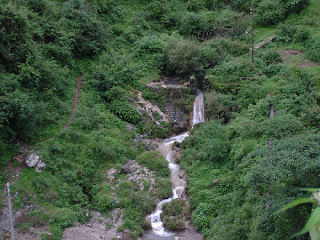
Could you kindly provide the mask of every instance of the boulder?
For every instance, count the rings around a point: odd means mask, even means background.
[[[128,160],[126,164],[121,167],[121,173],[132,173],[138,169],[139,167],[138,163],[134,160]]]
[[[163,140],[161,139],[143,139],[143,143],[144,143],[148,151],[157,150],[159,146]]]
[[[46,165],[40,158],[35,169],[36,172],[40,172],[46,168]]]
[[[35,167],[40,159],[40,156],[32,152],[28,154],[25,160],[26,163],[28,167]]]

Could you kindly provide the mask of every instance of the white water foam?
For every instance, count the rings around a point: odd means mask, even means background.
[[[203,92],[199,91],[195,99],[193,107],[193,112],[192,129],[194,125],[198,123],[206,121],[204,119],[204,96]]]
[[[172,189],[172,193],[173,193],[172,197],[161,201],[156,207],[156,211],[148,216],[151,221],[151,225],[154,233],[159,236],[166,237],[173,235],[173,233],[166,231],[161,220],[160,216],[162,212],[162,206],[167,203],[182,196],[186,186],[186,182],[182,179],[179,176],[180,165],[175,163],[172,155],[172,150],[171,148],[173,143],[177,142],[181,143],[185,138],[189,136],[189,132],[186,132],[179,135],[164,140],[160,147],[162,149],[162,153],[166,158],[168,162],[168,166],[171,172],[171,179],[177,179],[180,181],[180,185],[176,183],[176,187]],[[195,100],[193,108],[193,115],[192,128],[196,124],[204,121],[204,108],[203,93],[199,91]]]

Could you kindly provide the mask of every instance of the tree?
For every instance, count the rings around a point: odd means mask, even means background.
[[[187,39],[183,39],[173,38],[168,41],[167,49],[167,56],[169,61],[174,67],[177,73],[183,74],[186,75],[193,71],[199,64],[200,59],[202,54],[201,55],[201,50],[200,45],[199,43],[193,40]]]

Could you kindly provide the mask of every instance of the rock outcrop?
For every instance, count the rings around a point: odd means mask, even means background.
[[[128,160],[126,164],[121,167],[121,173],[132,173],[134,172],[140,167],[138,163],[134,160]]]
[[[29,167],[35,167],[35,171],[38,172],[40,172],[46,168],[46,164],[42,161],[39,155],[33,152],[30,152],[27,156],[25,160],[26,165]]]

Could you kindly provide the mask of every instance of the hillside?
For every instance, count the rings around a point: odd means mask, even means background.
[[[167,163],[164,157],[156,151],[162,139],[188,130],[196,83],[189,80],[195,68],[204,67],[209,80],[204,87],[206,123],[197,124],[183,143],[174,145],[180,156],[179,161],[186,174],[188,199],[191,206],[178,207],[206,239],[286,239],[303,227],[315,205],[307,204],[279,213],[277,211],[295,199],[310,196],[299,188],[319,188],[320,163],[319,159],[320,63],[320,0],[264,0],[254,1],[254,40],[255,45],[271,36],[275,36],[274,40],[254,51],[254,64],[251,59],[251,2],[240,0],[223,1],[163,0],[3,0],[0,5],[0,181],[2,186],[10,182],[14,207],[15,231],[20,239],[68,239],[66,229],[76,225],[89,229],[96,225],[97,234],[105,234],[105,238],[137,239],[151,226],[146,217],[155,209],[156,203],[172,194]],[[1,193],[0,240],[10,237],[7,221],[7,194],[4,187]],[[45,168],[38,172],[26,165],[25,160],[33,152],[45,163]],[[178,79],[183,87],[173,90],[165,86],[165,81]],[[172,229],[179,228],[177,221],[170,224]],[[128,163],[134,164],[135,170],[126,168]],[[295,239],[308,239],[307,233]]]

